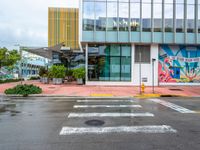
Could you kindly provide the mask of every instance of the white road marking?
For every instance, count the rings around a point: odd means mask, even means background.
[[[140,108],[143,106],[139,105],[75,105],[72,107],[77,108]]]
[[[146,112],[148,113],[70,113],[68,116],[68,118],[80,118],[95,117],[154,117],[154,114],[150,113]]]
[[[102,102],[100,103],[107,102],[136,102],[136,100],[78,100],[76,101],[80,103],[81,102]]]
[[[63,127],[60,133],[60,135],[65,135],[82,134],[97,134],[120,133],[176,133],[177,131],[170,126],[164,125],[157,126],[155,125],[153,126],[128,126],[110,127]]]
[[[163,105],[172,109],[181,113],[196,113],[196,112],[183,107],[177,105],[169,102],[158,99],[149,99],[152,101],[159,104]]]

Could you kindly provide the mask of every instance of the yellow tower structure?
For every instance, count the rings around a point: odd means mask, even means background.
[[[65,43],[65,47],[69,47],[71,50],[75,50],[79,49],[79,12],[78,8],[49,8],[48,13],[48,46],[51,47],[61,43]]]

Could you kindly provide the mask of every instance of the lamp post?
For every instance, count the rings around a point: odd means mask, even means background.
[[[141,65],[142,61],[141,63],[142,59],[141,61],[142,57],[141,59],[142,55],[141,57],[142,53],[141,55],[141,50],[140,48],[139,57],[139,76],[140,88],[139,86],[140,90],[139,89],[140,93],[140,96],[142,94],[141,87],[142,86],[141,79],[141,75],[142,77],[141,72]]]
[[[18,46],[19,48],[20,57],[19,68],[19,78],[20,76],[21,83],[22,85],[22,48],[20,44],[17,44],[13,46]]]
[[[153,58],[152,61],[152,89],[153,95],[155,93],[154,84],[154,62],[157,60]]]

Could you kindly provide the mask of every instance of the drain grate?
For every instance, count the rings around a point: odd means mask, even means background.
[[[184,91],[181,89],[170,89],[168,90],[177,91]]]
[[[103,126],[101,125],[105,124],[105,122],[101,120],[89,120],[85,122],[86,125],[93,126]]]

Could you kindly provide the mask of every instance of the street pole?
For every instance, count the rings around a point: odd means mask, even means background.
[[[155,92],[154,79],[154,62],[157,60],[153,58],[152,61],[152,89],[153,95]]]
[[[141,50],[140,48],[139,57],[139,63],[140,61],[139,66],[139,76],[140,88],[139,86],[140,90],[139,89],[140,92],[140,96],[142,94],[141,87],[142,86],[141,79]]]

